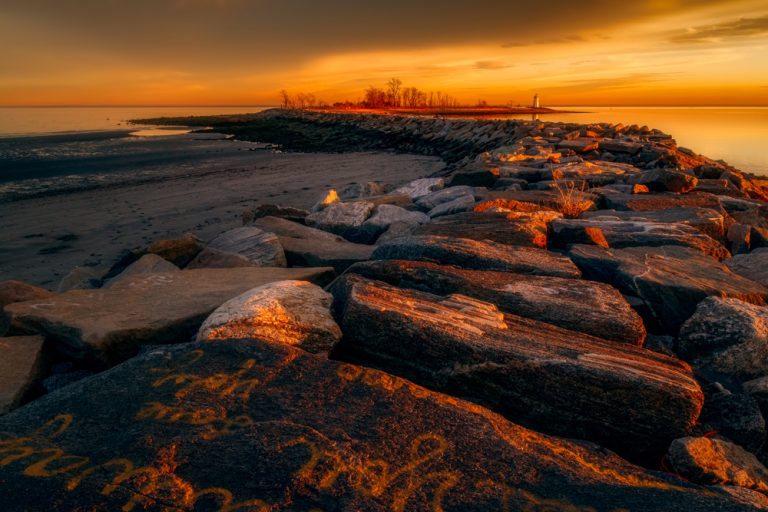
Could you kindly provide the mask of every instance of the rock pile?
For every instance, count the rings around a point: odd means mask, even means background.
[[[0,415],[1,502],[21,509],[166,510],[606,510],[756,510],[768,508],[768,479],[765,416],[768,412],[768,195],[761,183],[742,172],[678,147],[669,135],[645,127],[510,121],[476,121],[271,111],[230,131],[289,146],[324,139],[329,149],[379,147],[443,155],[451,173],[403,184],[365,183],[326,192],[306,210],[262,203],[243,212],[243,226],[206,242],[189,235],[129,252],[106,273],[76,271],[56,294],[17,282],[0,283]]]

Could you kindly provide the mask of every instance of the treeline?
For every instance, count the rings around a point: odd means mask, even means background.
[[[423,91],[415,87],[404,87],[402,81],[397,78],[391,78],[383,88],[372,86],[365,90],[363,99],[356,103],[348,101],[334,103],[333,107],[352,108],[359,107],[373,109],[396,108],[423,109],[441,109],[456,108],[462,106],[456,98],[440,91]],[[283,89],[281,93],[281,107],[287,109],[296,109],[317,108],[329,106],[317,99],[313,94],[302,93],[291,95]],[[482,100],[477,103],[477,107],[484,107],[488,104]]]

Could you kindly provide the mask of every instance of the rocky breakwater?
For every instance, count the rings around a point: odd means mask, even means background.
[[[99,272],[76,269],[54,293],[17,282],[1,282],[0,401],[0,467],[3,510],[370,510],[407,511],[488,510],[653,511],[767,510],[768,480],[765,417],[768,410],[768,295],[763,269],[768,267],[768,197],[759,179],[676,146],[668,135],[641,127],[508,121],[416,119],[272,111],[260,116],[280,124],[287,118],[322,136],[351,129],[411,134],[381,140],[419,141],[401,150],[441,152],[452,139],[461,153],[446,174],[406,183],[366,182],[320,193],[316,204],[301,208],[259,204],[243,212],[243,226],[204,242],[191,235],[128,251],[111,269]]]

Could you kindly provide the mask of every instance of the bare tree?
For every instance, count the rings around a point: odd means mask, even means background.
[[[394,107],[399,107],[401,102],[401,93],[402,81],[397,78],[391,78],[387,83],[387,94],[390,105]]]
[[[290,96],[286,90],[284,89],[283,88],[280,92],[281,100],[281,108],[286,109],[288,109],[293,108],[292,103]]]

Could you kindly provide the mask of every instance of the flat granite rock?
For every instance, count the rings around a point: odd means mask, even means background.
[[[725,374],[738,377],[744,381],[768,375],[768,307],[750,304],[734,298],[708,297],[699,303],[694,314],[681,328],[678,345],[681,356],[695,366]]]
[[[667,192],[665,193],[643,194],[623,194],[619,193],[602,196],[603,206],[609,209],[628,211],[662,210],[682,207],[687,208],[708,208],[721,211],[722,207],[717,195],[694,192],[682,195]]]
[[[244,226],[224,232],[209,243],[207,247],[219,251],[238,255],[251,262],[251,266],[266,267],[285,267],[287,263],[284,251],[276,235],[253,226]]]
[[[513,273],[462,269],[426,262],[395,260],[380,260],[358,263],[349,268],[347,272],[388,283],[399,287],[416,289],[438,295],[462,294],[494,304],[502,311],[556,325],[564,328],[623,343],[642,345],[646,332],[642,320],[617,290],[610,286],[592,281],[543,276],[522,275]]]
[[[312,213],[305,218],[305,222],[309,226],[341,236],[351,241],[355,242],[362,241],[361,239],[366,237],[360,233],[363,224],[371,215],[376,205],[368,201],[357,201],[346,203],[335,203],[318,212]]]
[[[290,347],[250,341],[199,343],[162,347],[94,377],[66,387],[0,419],[2,465],[0,469],[5,510],[192,511],[246,512],[332,510],[465,512],[470,511],[528,510],[668,512],[735,512],[757,509],[723,490],[692,485],[670,475],[643,470],[594,445],[546,436],[516,425],[474,404],[436,393],[380,371],[327,360]]]
[[[768,248],[757,248],[746,254],[735,255],[734,257],[723,262],[730,270],[739,275],[752,280],[768,287]]]
[[[379,245],[373,253],[370,259],[391,259],[421,261],[428,261],[470,269],[506,271],[527,274],[577,278],[582,275],[570,259],[539,248],[516,246],[453,237],[422,235],[396,238]]]
[[[345,335],[331,356],[396,374],[433,389],[484,404],[516,422],[547,433],[594,441],[632,459],[653,460],[662,455],[672,439],[686,435],[698,417],[704,397],[687,364],[675,359],[628,344],[621,344],[513,315],[504,315],[491,304],[460,295],[442,297],[422,292],[402,289],[354,275],[345,275],[332,286],[335,312]]]
[[[136,354],[140,345],[176,342],[190,339],[208,315],[226,301],[252,288],[276,281],[295,279],[327,284],[333,272],[331,268],[233,268],[229,269],[200,269],[157,274],[121,281],[109,289],[79,290],[63,293],[50,299],[29,301],[10,305],[5,308],[11,316],[11,327],[22,332],[33,332],[42,334],[52,341],[57,349],[72,357],[86,359],[100,366],[110,366]]]
[[[726,266],[694,249],[680,246],[640,247],[607,250],[596,246],[584,245],[574,245],[568,254],[587,278],[608,283],[616,287],[625,294],[636,296],[643,300],[653,317],[667,333],[676,334],[682,324],[692,316],[698,303],[709,296],[737,298],[758,305],[765,304],[768,299],[768,288],[731,272]]]
[[[40,336],[14,336],[10,337],[0,337],[0,416],[18,407],[28,390],[43,377],[44,367],[43,344],[45,339]]]
[[[581,218],[588,219],[610,218],[629,221],[668,223],[680,223],[692,226],[717,241],[724,242],[726,233],[726,221],[723,212],[709,208],[689,207],[677,207],[663,210],[651,210],[636,212],[632,211],[600,210],[582,213]]]
[[[695,228],[685,224],[677,223],[668,223],[600,218],[590,219],[554,219],[549,225],[549,245],[553,248],[564,249],[574,243],[582,243],[585,239],[585,232],[590,229],[599,229],[608,245],[612,248],[670,246],[683,246],[695,249],[718,260],[722,260],[730,257],[730,253],[722,244]]]
[[[315,266],[333,266],[337,272],[341,272],[353,263],[370,259],[375,247],[369,245],[352,243],[339,236],[283,219],[269,216],[255,220],[254,225],[268,231],[276,234],[285,252],[289,265],[310,267]]]
[[[429,223],[418,227],[413,231],[413,235],[428,235],[447,236],[477,240],[487,240],[509,245],[524,245],[540,247],[546,247],[547,239],[547,226],[553,220],[563,216],[559,213],[547,209],[535,212],[468,212],[445,216],[434,219]]]

